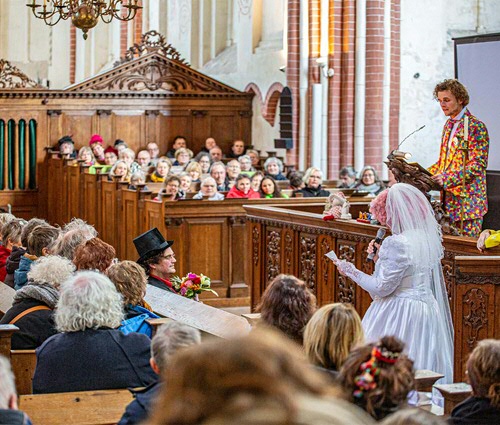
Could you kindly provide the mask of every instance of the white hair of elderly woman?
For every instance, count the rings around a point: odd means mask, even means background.
[[[11,401],[12,396],[16,397],[16,389],[15,384],[14,377],[9,360],[0,354],[0,409],[9,409],[10,399]]]
[[[82,331],[86,329],[97,329],[102,327],[115,328],[119,327],[123,318],[122,303],[122,298],[109,278],[102,274],[91,271],[82,271],[77,273],[61,285],[59,302],[55,314],[55,318],[56,328],[61,332],[73,332]]]
[[[55,255],[48,255],[40,258],[33,263],[30,270],[27,275],[29,280],[42,283],[47,283],[58,289],[62,283],[71,277],[75,270],[75,266],[69,259]]]

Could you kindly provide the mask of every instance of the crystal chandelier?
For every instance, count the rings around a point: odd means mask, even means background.
[[[83,31],[83,37],[86,41],[88,34],[88,30],[96,26],[100,17],[104,23],[110,23],[113,18],[125,21],[132,20],[136,15],[138,9],[143,9],[138,4],[139,0],[43,0],[43,4],[38,4],[38,2],[42,3],[42,0],[34,0],[26,6],[31,8],[35,17],[43,19],[46,24],[50,26],[56,25],[61,19],[65,20],[71,18],[73,25]]]

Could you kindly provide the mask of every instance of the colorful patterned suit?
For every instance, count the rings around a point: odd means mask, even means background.
[[[450,144],[448,142],[453,126],[453,122],[450,118],[444,126],[442,137],[439,160],[428,169],[433,174],[443,174],[444,204],[445,210],[456,227],[460,229],[460,218],[462,199],[464,203],[464,235],[477,237],[481,229],[482,219],[488,210],[486,188],[486,169],[488,160],[489,136],[485,125],[466,110],[459,123]],[[467,114],[469,118],[468,159],[466,164],[465,197],[461,198],[462,188],[463,166],[464,151],[460,149],[466,146],[464,139],[464,118]]]

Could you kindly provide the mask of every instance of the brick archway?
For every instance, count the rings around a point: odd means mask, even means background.
[[[276,112],[281,93],[285,87],[281,83],[275,82],[269,87],[264,104],[263,111],[262,113],[265,120],[272,126],[274,126]]]

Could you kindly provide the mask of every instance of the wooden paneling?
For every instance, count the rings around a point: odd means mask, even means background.
[[[122,111],[120,112],[116,111],[113,115],[113,133],[112,140],[110,140],[110,145],[117,139],[123,139],[133,150],[137,152],[139,148],[145,146],[145,120],[144,111]]]
[[[88,145],[88,143],[94,131],[93,122],[94,110],[81,110],[79,111],[63,111],[62,116],[62,122],[61,133],[56,138],[58,139],[65,135],[70,135],[75,143],[75,148],[79,149],[82,146]]]
[[[189,148],[196,150],[194,145],[193,147],[190,142],[192,138],[192,132],[191,121],[192,117],[189,111],[184,110],[172,110],[168,111],[161,111],[157,117],[159,129],[159,137],[156,141],[160,147],[160,154],[164,154],[171,148],[174,137],[181,135],[187,138]]]

